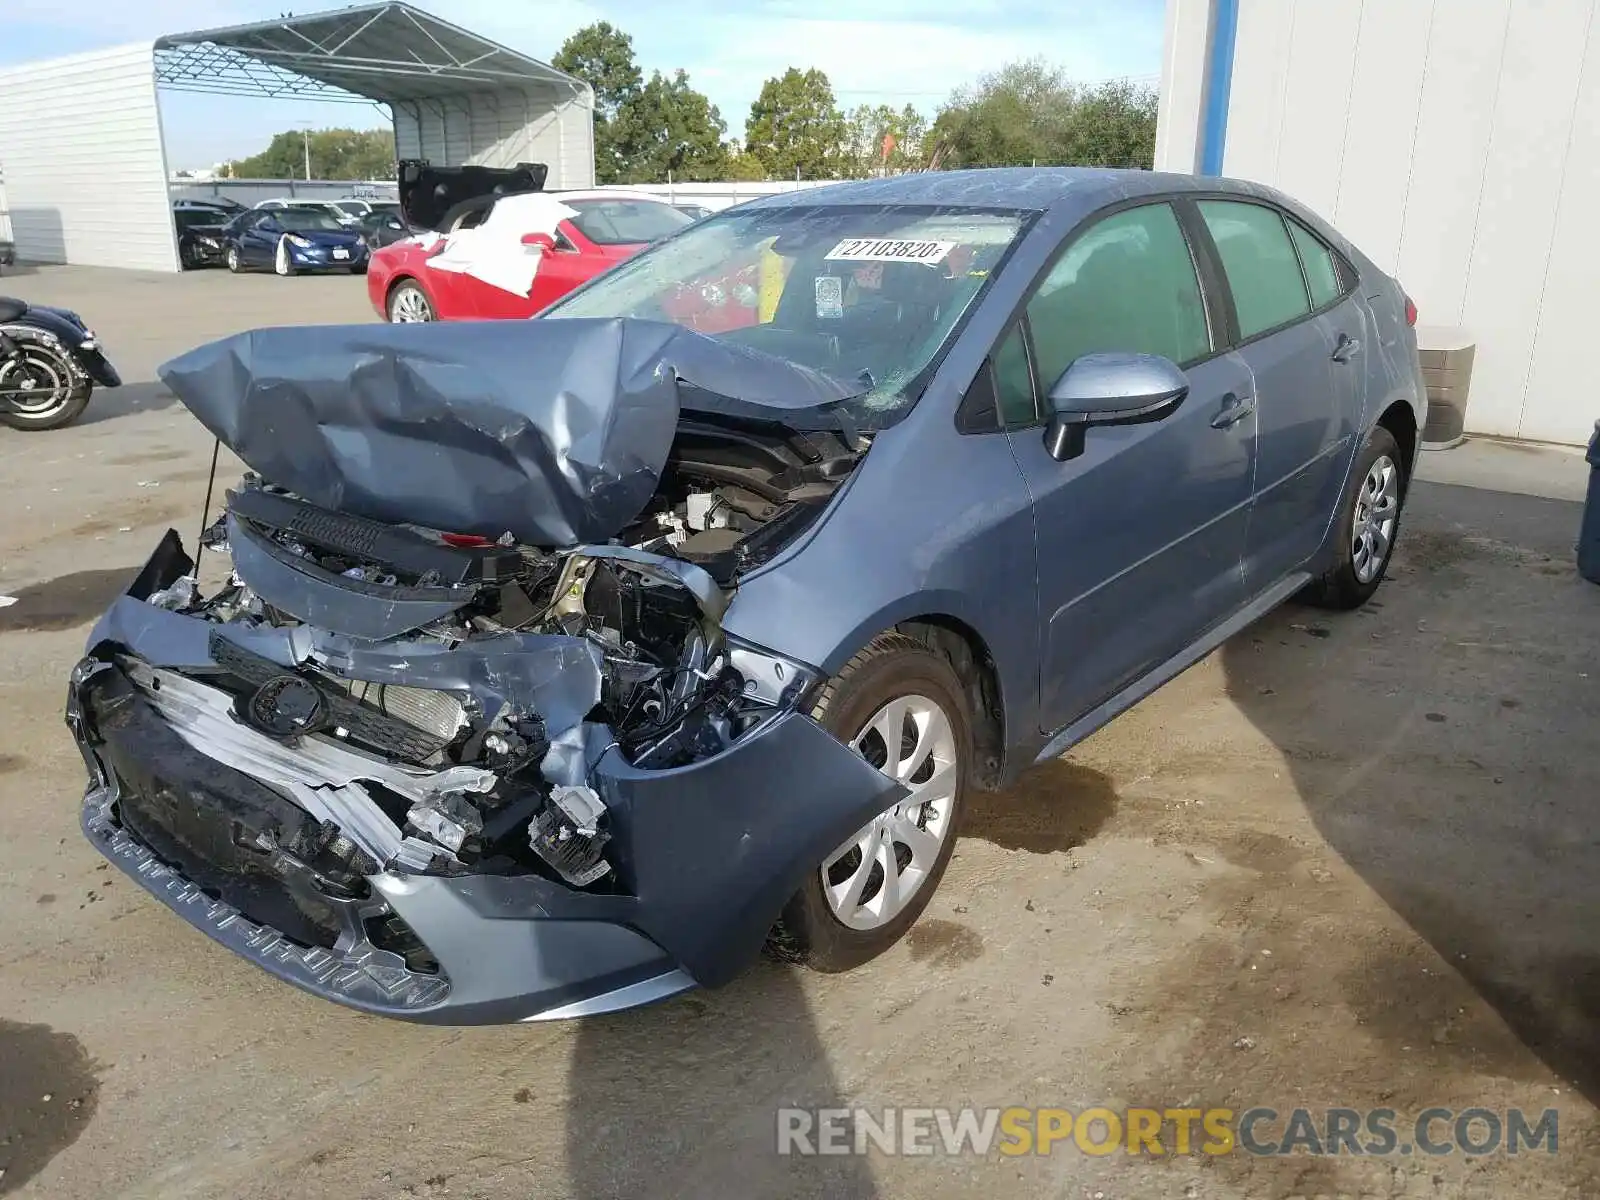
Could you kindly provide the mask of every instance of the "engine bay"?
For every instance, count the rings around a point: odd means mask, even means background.
[[[655,494],[636,519],[607,544],[551,547],[381,522],[325,509],[248,474],[200,539],[203,551],[233,556],[224,584],[202,594],[195,569],[150,593],[148,604],[210,624],[207,683],[227,699],[232,721],[282,746],[351,755],[381,763],[361,778],[361,793],[377,812],[331,812],[321,859],[344,849],[364,862],[434,873],[543,873],[592,891],[621,887],[608,853],[608,814],[589,777],[596,760],[614,748],[637,770],[666,770],[718,754],[794,703],[814,681],[809,671],[728,640],[718,623],[742,574],[772,560],[820,514],[866,448],[842,434],[801,434],[774,425],[683,420]],[[296,646],[293,669],[250,648],[263,636]],[[558,685],[572,702],[563,709],[536,700]],[[395,828],[374,839],[357,834],[379,817]],[[161,680],[146,671],[134,680],[155,697]]]

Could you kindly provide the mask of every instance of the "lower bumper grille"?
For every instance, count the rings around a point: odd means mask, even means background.
[[[83,830],[122,869],[208,935],[289,982],[362,1008],[389,1012],[430,1008],[446,1001],[452,988],[419,938],[357,874],[329,879],[330,863],[313,866],[294,855],[265,853],[258,848],[261,833],[300,849],[317,844],[323,833],[317,822],[268,787],[186,746],[116,668],[106,668],[69,698],[68,718],[97,782],[85,799]],[[370,860],[358,865],[376,872]]]

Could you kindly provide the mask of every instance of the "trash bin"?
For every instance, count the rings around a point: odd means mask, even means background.
[[[1421,437],[1422,449],[1432,451],[1451,449],[1464,441],[1468,397],[1475,358],[1475,342],[1465,330],[1452,327],[1425,327],[1418,328],[1419,357],[1422,367],[1428,402],[1427,418]]]
[[[1591,469],[1578,546],[1578,570],[1585,579],[1600,585],[1600,421],[1596,421],[1594,434],[1589,445],[1586,457]]]

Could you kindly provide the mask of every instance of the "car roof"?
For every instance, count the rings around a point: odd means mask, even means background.
[[[1002,168],[916,172],[880,179],[845,182],[787,192],[753,200],[739,206],[746,209],[822,205],[916,204],[1005,208],[1038,211],[1067,207],[1088,211],[1123,198],[1145,194],[1202,189],[1265,195],[1270,189],[1226,179],[1133,170],[1076,167]]]

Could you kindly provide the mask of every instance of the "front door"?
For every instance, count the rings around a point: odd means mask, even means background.
[[[1062,728],[1181,650],[1243,603],[1241,568],[1252,489],[1256,439],[1251,373],[1237,354],[1217,353],[1190,246],[1171,206],[1154,202],[1115,213],[1077,234],[1034,291],[1024,318],[994,356],[1001,411],[1034,411],[1034,423],[1010,431],[1013,449],[1034,499],[1038,557],[1042,731]],[[1090,430],[1081,456],[1059,463],[1045,449],[1043,430],[1049,388],[1077,357],[1097,350],[1160,354],[1184,368],[1191,391],[1176,411],[1160,422]]]

